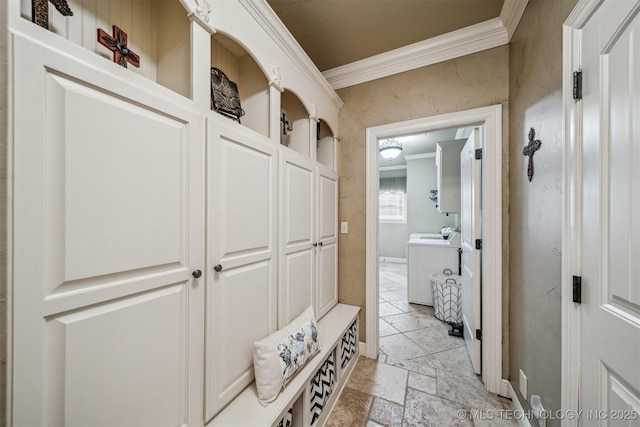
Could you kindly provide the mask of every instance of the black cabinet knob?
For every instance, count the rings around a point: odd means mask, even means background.
[[[214,266],[214,270],[219,273],[219,271],[220,273],[223,269],[222,265],[218,264],[219,265]]]
[[[316,247],[318,246],[318,243],[313,243],[313,246]]]
[[[200,270],[196,270],[192,272],[193,277],[196,278],[196,279],[201,277],[202,275],[202,271]]]
[[[323,246],[323,242],[321,242],[323,241],[319,242],[319,246]]]

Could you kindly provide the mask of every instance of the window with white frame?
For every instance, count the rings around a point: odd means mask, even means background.
[[[401,191],[379,191],[379,221],[389,221],[406,222],[406,193]]]

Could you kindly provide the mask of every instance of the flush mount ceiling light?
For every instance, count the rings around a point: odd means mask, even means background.
[[[402,144],[395,139],[389,139],[384,141],[380,144],[379,151],[381,156],[386,159],[391,160],[397,157],[401,153],[403,148]]]

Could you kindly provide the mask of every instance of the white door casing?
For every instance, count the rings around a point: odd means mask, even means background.
[[[278,307],[279,327],[283,327],[297,317],[310,305],[315,308],[315,301],[316,297],[315,286],[316,251],[317,241],[315,236],[316,206],[316,199],[315,195],[316,179],[315,164],[309,160],[283,149],[280,155],[280,221],[279,225],[280,243],[280,260],[278,298]]]
[[[13,300],[12,387],[12,424],[19,425],[177,425],[202,423],[201,405],[203,381],[192,374],[203,367],[203,335],[188,325],[203,318],[204,281],[191,275],[203,266],[202,210],[203,206],[202,119],[183,98],[165,90],[158,96],[153,83],[132,74],[125,80],[115,64],[106,72],[94,64],[103,60],[81,50],[76,58],[12,32],[13,67],[13,92],[21,95],[13,99],[12,182],[12,296]]]
[[[640,0],[625,1],[605,1],[582,29],[583,113],[582,152],[582,198],[581,219],[582,223],[581,262],[582,269],[581,342],[581,410],[636,411],[633,426],[640,422],[640,272],[640,116],[640,14]],[[586,425],[595,425],[598,420],[584,420]]]
[[[277,226],[278,148],[268,140],[213,113],[207,119],[207,242],[207,286],[206,307],[205,418],[207,422],[254,379],[252,352],[254,342],[267,336],[277,329]]]
[[[487,390],[504,396],[508,395],[508,381],[502,378],[502,118],[502,105],[490,106],[427,117],[373,127],[366,129],[366,310],[366,357],[376,358],[378,353],[378,161],[378,140],[401,134],[409,134],[450,128],[484,124],[482,186],[482,194],[486,201],[483,205],[482,227],[485,238],[483,242],[482,272],[483,278],[482,322],[483,330],[482,361],[483,381]]]
[[[475,330],[481,328],[481,251],[476,249],[475,242],[482,237],[481,222],[481,161],[476,159],[475,155],[476,149],[481,149],[480,128],[474,128],[460,154],[461,174],[461,210],[460,215],[462,259],[461,271],[462,277],[462,309],[465,343],[470,356],[475,373],[481,375],[481,341],[476,339]]]

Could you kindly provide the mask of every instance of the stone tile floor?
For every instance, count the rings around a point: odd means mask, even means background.
[[[370,427],[387,426],[391,427],[444,426],[517,426],[517,422],[509,418],[504,410],[510,410],[510,401],[487,392],[480,380],[474,373],[463,339],[449,336],[447,332],[451,327],[435,318],[431,307],[407,303],[407,291],[406,264],[380,262],[380,280],[379,337],[380,353],[378,360],[361,357],[325,425],[333,427]],[[490,419],[470,419],[475,418],[494,418]]]

